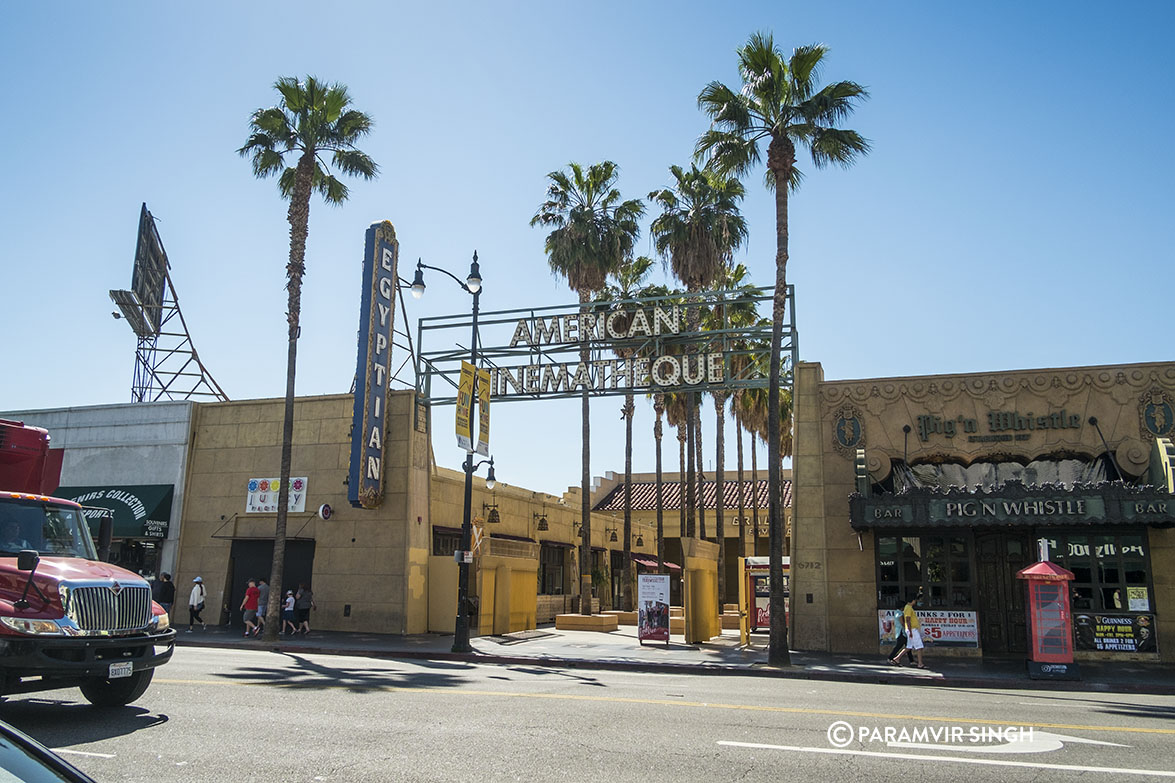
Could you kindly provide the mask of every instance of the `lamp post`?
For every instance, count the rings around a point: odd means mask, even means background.
[[[452,652],[470,652],[469,597],[470,564],[466,559],[472,547],[471,507],[472,503],[472,477],[477,468],[488,462],[489,466],[486,482],[487,489],[493,489],[495,482],[493,459],[475,462],[472,448],[466,451],[466,458],[462,466],[465,473],[464,504],[461,538],[461,555],[459,563],[457,611]],[[423,269],[430,269],[443,273],[454,280],[459,286],[473,297],[472,312],[472,334],[470,350],[470,362],[476,369],[477,359],[479,298],[482,284],[477,255],[475,250],[468,277],[463,281],[443,268],[423,264],[419,259],[411,288],[414,298],[421,299],[426,289],[423,277]],[[471,400],[478,400],[477,375],[475,371]]]

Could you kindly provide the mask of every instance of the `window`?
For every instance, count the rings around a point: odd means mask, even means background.
[[[443,556],[452,558],[455,552],[461,549],[461,537],[459,533],[455,533],[433,527],[433,541],[432,554],[435,556]]]
[[[877,577],[880,609],[899,609],[922,588],[925,598],[925,609],[968,609],[973,607],[974,595],[970,537],[962,535],[907,536],[877,536]]]
[[[1075,578],[1071,584],[1072,606],[1075,612],[1154,612],[1150,587],[1150,575],[1145,532],[1132,532],[1122,534],[1055,533],[1047,537],[1051,560],[1073,572]]]
[[[539,580],[539,593],[545,595],[563,595],[566,591],[564,582],[565,564],[565,554],[567,550],[563,547],[554,546],[543,543],[540,549]]]

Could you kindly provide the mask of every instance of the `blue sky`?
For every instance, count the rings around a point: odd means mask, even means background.
[[[299,395],[346,392],[353,376],[363,230],[375,220],[396,224],[404,266],[418,257],[463,275],[475,247],[481,256],[486,310],[569,303],[575,298],[545,266],[542,232],[527,225],[543,196],[546,173],[569,162],[617,161],[623,194],[635,198],[667,183],[669,164],[685,164],[705,123],[694,101],[710,79],[737,85],[734,51],[755,30],[771,30],[783,48],[819,41],[832,48],[823,78],[861,81],[873,95],[847,123],[873,141],[874,151],[850,170],[812,171],[791,201],[789,278],[797,288],[801,359],[821,362],[830,379],[1171,360],[1171,241],[1174,111],[1169,101],[1175,7],[1167,3],[525,3],[170,4],[5,4],[0,10],[0,64],[10,80],[0,142],[5,184],[0,190],[0,328],[7,358],[0,379],[0,410],[128,401],[135,345],[126,323],[112,319],[107,289],[129,287],[139,204],[145,200],[157,218],[188,325],[203,360],[233,399],[281,396],[285,377],[285,208],[272,181],[258,181],[235,151],[244,141],[251,111],[275,103],[274,78],[308,73],[349,85],[356,105],[377,120],[364,147],[383,167],[378,182],[356,184],[343,208],[312,204],[298,377]],[[578,402],[499,405],[494,420],[494,449],[501,481],[554,492],[579,481]],[[774,262],[774,205],[757,172],[747,180],[750,241],[739,257],[757,283],[771,282]],[[623,429],[616,397],[593,406],[593,473],[623,469]],[[409,317],[467,311],[468,297],[437,279],[425,300],[410,304]],[[651,408],[638,405],[636,470],[652,470]],[[460,465],[446,409],[437,412],[436,458],[442,466]]]

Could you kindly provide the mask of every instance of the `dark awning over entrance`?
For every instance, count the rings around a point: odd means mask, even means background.
[[[149,538],[159,539],[167,538],[175,485],[162,485],[141,485],[67,486],[59,487],[54,495],[77,502],[83,506],[107,508],[114,514],[113,537],[134,539]],[[88,514],[87,518],[92,534],[97,538],[99,522],[97,514]]]
[[[1137,487],[1109,483],[1086,488],[1027,487],[1013,482],[989,491],[952,490],[944,492],[928,488],[920,488],[901,493],[869,496],[856,495],[850,496],[850,523],[855,531],[920,527],[944,528],[1069,526],[1144,525],[1167,527],[1175,525],[1175,495],[1153,487]]]

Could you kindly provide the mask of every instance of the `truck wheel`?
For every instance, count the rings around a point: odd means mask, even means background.
[[[101,707],[123,706],[136,700],[144,694],[153,678],[153,668],[136,672],[129,677],[115,679],[95,678],[80,686],[83,695],[91,704]]]

